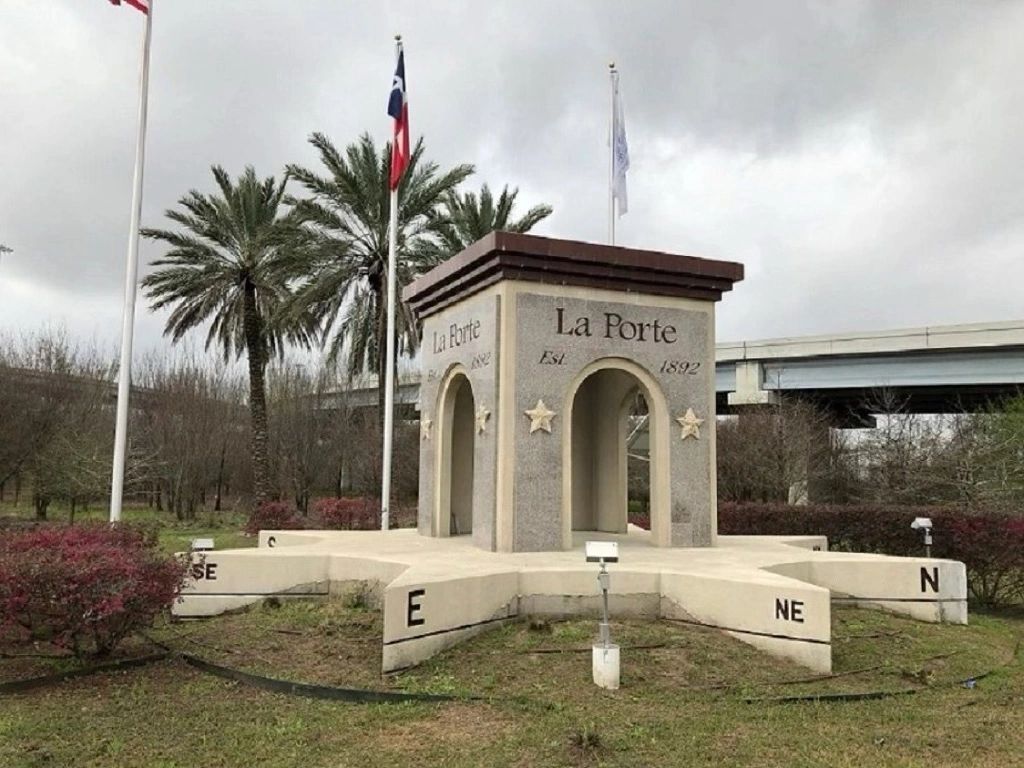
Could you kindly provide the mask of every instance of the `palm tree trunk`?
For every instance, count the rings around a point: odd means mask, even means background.
[[[251,420],[254,503],[257,507],[268,499],[269,464],[267,451],[268,439],[268,423],[265,390],[265,355],[262,323],[257,306],[255,286],[247,280],[244,289],[244,328],[248,362],[250,391],[249,395]]]
[[[214,511],[220,512],[222,509],[222,495],[225,465],[226,447],[227,440],[225,436],[222,446],[216,484],[216,494]]]

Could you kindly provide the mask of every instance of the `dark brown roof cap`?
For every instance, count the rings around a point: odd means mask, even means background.
[[[505,232],[493,232],[417,279],[404,289],[403,296],[419,317],[428,316],[503,279],[558,285],[573,285],[655,295],[693,298],[716,301],[737,282],[744,278],[743,264],[681,255]]]

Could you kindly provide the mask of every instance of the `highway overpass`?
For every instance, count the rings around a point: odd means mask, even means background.
[[[994,323],[984,323],[723,343],[716,346],[716,384],[720,412],[733,412],[746,406],[776,403],[781,396],[796,396],[813,401],[833,412],[840,421],[852,426],[885,409],[878,403],[882,395],[910,411],[922,413],[944,413],[976,410],[993,401],[1024,392],[1024,320]]]

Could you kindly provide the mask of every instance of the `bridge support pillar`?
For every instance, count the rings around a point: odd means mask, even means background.
[[[780,400],[778,392],[763,389],[764,377],[763,365],[757,361],[737,361],[736,366],[736,390],[728,393],[727,402],[731,406],[776,405]]]

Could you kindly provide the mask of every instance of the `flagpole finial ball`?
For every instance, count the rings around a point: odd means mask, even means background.
[[[402,38],[401,34],[395,34],[394,38],[396,42],[401,42]]]
[[[616,65],[614,61],[610,61],[608,66],[610,70],[614,70]]]

